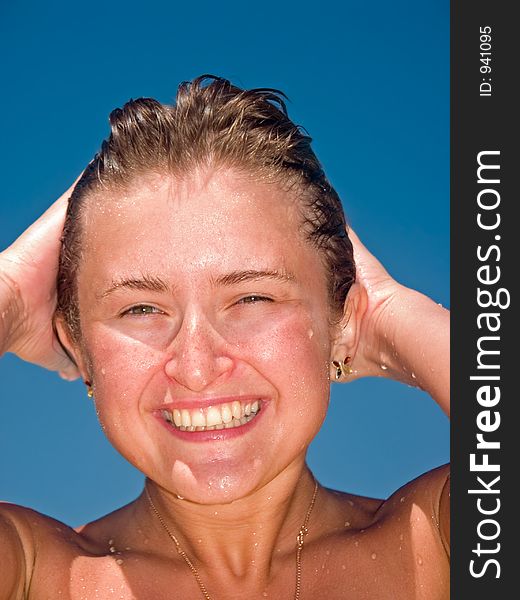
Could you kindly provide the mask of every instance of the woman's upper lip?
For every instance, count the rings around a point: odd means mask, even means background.
[[[230,403],[238,401],[242,404],[251,403],[255,401],[263,402],[266,400],[265,396],[254,394],[241,394],[239,395],[235,395],[212,397],[200,397],[186,398],[186,397],[175,399],[169,397],[167,401],[157,406],[157,410],[188,409],[207,408],[211,406],[217,406],[221,404]]]

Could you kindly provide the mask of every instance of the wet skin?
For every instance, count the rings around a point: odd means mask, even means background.
[[[294,205],[279,188],[265,184],[255,184],[228,173],[220,176],[206,175],[182,184],[162,177],[115,201],[98,205],[90,212],[86,232],[86,253],[79,272],[79,303],[83,335],[80,360],[93,387],[100,420],[110,441],[133,464],[161,486],[181,496],[200,503],[231,501],[263,486],[295,461],[303,465],[305,450],[324,419],[328,403],[331,335],[324,269],[317,254],[302,238]],[[174,408],[198,410],[235,401],[248,402],[259,401],[259,415],[246,427],[215,431],[210,436],[192,432],[193,444],[167,426],[161,411]]]
[[[329,396],[330,362],[345,334],[355,330],[355,314],[344,331],[332,326],[323,265],[317,252],[303,239],[297,205],[280,187],[226,171],[199,174],[183,182],[160,176],[140,180],[127,193],[95,200],[85,220],[85,251],[78,275],[82,335],[80,344],[70,344],[84,378],[93,382],[96,406],[105,433],[116,448],[149,478],[154,499],[199,569],[213,600],[250,597],[292,598],[295,572],[295,538],[312,494],[312,479],[305,467],[305,452],[325,417]],[[320,488],[305,544],[303,568],[303,598],[439,599],[448,597],[448,559],[439,529],[441,492],[446,480],[445,467],[418,478],[385,502],[343,494]],[[48,518],[19,507],[5,507],[3,512],[20,537],[23,553],[18,548],[20,584],[17,597],[22,597],[23,578],[30,587],[29,598],[199,598],[200,592],[192,575],[141,495],[134,503],[75,531]],[[259,411],[249,423],[235,428],[193,432],[181,431],[164,417],[163,411],[193,410],[205,415],[210,407],[258,402]]]
[[[449,596],[449,561],[437,528],[439,492],[445,480],[446,470],[442,468],[425,475],[398,491],[385,502],[320,489],[303,555],[302,598],[316,599],[393,600],[447,600]],[[164,541],[164,532],[141,516],[139,508],[130,505],[85,527],[79,534],[45,516],[15,506],[6,512],[16,522],[25,542],[28,571],[31,575],[31,593],[26,597],[37,599],[63,598],[72,600],[102,598],[146,599],[153,598],[161,600],[202,598],[195,581],[184,562],[180,559],[172,545],[164,547],[158,540]],[[197,565],[213,599],[241,600],[245,597],[292,599],[294,591],[295,559],[294,536],[275,547],[268,578],[257,579],[263,564],[251,564],[247,574],[226,576],[211,564]],[[23,598],[21,591],[12,598]],[[293,533],[299,528],[295,523]],[[196,549],[190,555],[197,556]]]

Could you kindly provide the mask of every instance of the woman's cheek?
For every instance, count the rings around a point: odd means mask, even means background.
[[[101,327],[101,331],[93,332],[92,339],[96,341],[88,345],[88,353],[92,371],[95,397],[105,405],[114,405],[126,411],[139,395],[139,390],[143,388],[162,358],[164,352],[152,348],[137,339]]]
[[[324,416],[328,405],[330,383],[328,362],[330,351],[330,342],[328,336],[327,322],[319,319],[312,320],[307,314],[288,314],[283,318],[268,321],[269,327],[260,327],[251,329],[247,341],[240,344],[242,356],[247,358],[259,373],[273,384],[280,396],[280,405],[276,409],[282,411],[290,409],[297,418],[316,413]]]

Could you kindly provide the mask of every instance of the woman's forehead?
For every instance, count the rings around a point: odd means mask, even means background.
[[[228,169],[208,172],[199,171],[182,178],[168,175],[150,174],[134,180],[124,189],[94,193],[94,202],[88,202],[87,210],[98,228],[100,224],[117,226],[137,224],[143,227],[153,222],[150,216],[157,216],[155,223],[159,225],[158,217],[163,216],[169,225],[189,222],[227,223],[230,217],[237,229],[248,224],[248,219],[261,217],[261,223],[270,225],[269,230],[274,231],[282,224],[287,234],[299,231],[301,219],[295,194],[285,190],[279,183]]]
[[[293,196],[275,184],[244,177],[233,172],[227,171],[182,180],[165,176],[158,176],[138,182],[123,192],[114,192],[94,199],[85,223],[85,256],[106,264],[147,264],[153,261],[160,266],[173,260],[195,268],[214,266],[225,260],[227,272],[242,269],[281,269],[292,270],[290,266],[301,252],[317,254],[305,241],[301,231],[302,219]]]

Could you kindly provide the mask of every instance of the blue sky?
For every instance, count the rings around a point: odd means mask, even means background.
[[[131,98],[148,95],[171,103],[178,83],[206,72],[223,76],[244,87],[276,87],[289,95],[288,112],[314,138],[314,148],[343,201],[348,217],[362,239],[397,279],[449,306],[449,3],[445,1],[360,1],[286,2],[249,8],[244,2],[144,3],[130,0],[107,3],[29,2],[1,4],[0,21],[2,143],[0,153],[3,174],[0,192],[0,247],[5,247],[68,187],[89,161],[108,132],[108,112]],[[141,490],[142,477],[105,441],[81,382],[65,383],[56,375],[7,355],[0,360],[2,415],[0,419],[0,498],[32,507],[75,526],[132,500]],[[424,392],[387,380],[371,379],[333,387],[330,414],[309,453],[309,464],[324,485],[367,495],[385,496],[421,473],[449,460],[449,428],[447,419]]]

